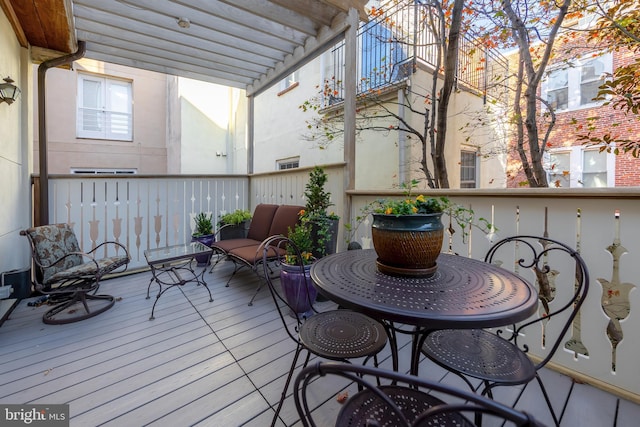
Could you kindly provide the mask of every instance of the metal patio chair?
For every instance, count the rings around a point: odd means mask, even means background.
[[[59,324],[75,322],[92,317],[105,311],[113,306],[115,298],[109,295],[96,295],[101,279],[107,274],[123,266],[125,271],[130,259],[127,249],[119,242],[103,242],[88,252],[81,252],[75,233],[69,224],[52,224],[27,229],[20,232],[21,235],[26,236],[30,244],[35,273],[34,278],[35,290],[50,297],[49,301],[57,304],[43,315],[43,322],[49,324]],[[100,258],[97,254],[111,245],[115,255]]]
[[[341,392],[346,398],[336,417],[335,426],[391,426],[395,427],[424,426],[446,426],[467,427],[477,425],[471,421],[478,414],[496,417],[500,422],[507,421],[506,425],[525,426],[543,426],[530,415],[516,410],[475,393],[454,388],[446,384],[396,372],[372,367],[330,362],[318,362],[302,370],[297,376],[294,382],[294,394],[295,404],[303,426],[308,427],[317,425],[313,418],[314,403],[324,398],[321,393],[326,392],[328,381],[320,381],[320,378],[334,376],[344,378],[358,385],[358,391],[350,397],[347,392]],[[327,415],[324,409],[321,414]]]
[[[532,269],[535,274],[539,296],[539,312],[534,318],[520,324],[499,328],[494,331],[479,329],[453,330],[436,330],[427,334],[421,347],[422,353],[442,367],[458,375],[466,381],[470,388],[474,388],[468,377],[481,380],[480,390],[483,395],[493,396],[492,391],[494,387],[527,384],[536,378],[555,423],[559,426],[559,421],[554,411],[547,391],[538,373],[551,359],[563,343],[571,341],[567,335],[587,294],[589,287],[589,274],[584,261],[577,251],[564,244],[549,238],[533,236],[515,236],[501,240],[490,249],[484,259],[489,263],[513,259],[521,269]],[[540,337],[545,353],[541,360],[535,361],[528,357],[527,335]],[[555,278],[556,271],[553,267],[568,265],[564,270],[570,272]]]
[[[274,253],[282,254],[276,262],[282,262],[285,247],[291,245],[297,254],[298,265],[301,271],[305,270],[299,250],[291,240],[282,236],[272,236],[263,243],[263,250],[264,258],[263,267],[265,279],[284,327],[289,336],[296,344],[295,352],[271,426],[275,425],[281,409],[300,354],[305,350],[307,354],[303,366],[307,366],[312,354],[330,360],[348,362],[353,359],[363,358],[364,365],[372,358],[376,367],[378,363],[377,354],[386,346],[387,336],[384,327],[377,321],[363,314],[354,311],[343,309],[337,309],[321,312],[317,312],[310,301],[313,313],[308,317],[299,314],[276,289],[271,277],[267,263]],[[295,322],[287,321],[288,316],[295,316]],[[309,285],[307,277],[304,277],[305,286]]]

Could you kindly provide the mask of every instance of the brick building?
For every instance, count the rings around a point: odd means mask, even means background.
[[[617,154],[601,150],[602,146],[585,146],[578,137],[590,131],[592,136],[601,137],[608,132],[618,138],[640,140],[640,120],[615,109],[601,101],[593,101],[605,76],[621,66],[631,63],[634,59],[634,53],[625,49],[608,51],[601,46],[587,43],[585,36],[578,33],[567,33],[555,43],[558,49],[552,61],[549,65],[538,95],[549,103],[555,115],[555,122],[546,145],[546,153],[544,163],[550,187],[627,187],[640,185],[640,160],[628,154]],[[520,187],[526,179],[519,166],[519,158],[513,149],[509,162],[508,187]],[[539,127],[541,136],[546,132],[551,114],[543,103],[539,103]],[[512,56],[510,63],[515,62]]]

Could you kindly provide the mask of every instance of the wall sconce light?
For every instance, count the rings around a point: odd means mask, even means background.
[[[5,83],[0,83],[0,102],[6,102],[7,104],[11,104],[17,99],[21,92],[19,88],[13,84],[14,82],[9,76],[3,79]]]

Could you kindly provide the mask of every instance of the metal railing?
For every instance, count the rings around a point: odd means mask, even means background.
[[[383,14],[374,17],[359,28],[357,39],[358,60],[356,68],[359,79],[357,93],[362,94],[401,82],[415,72],[420,64],[433,72],[438,68],[438,57],[443,55],[438,46],[439,42],[438,32],[439,18],[433,14],[428,5],[410,2],[402,2],[386,10]],[[508,70],[508,60],[496,50],[486,48],[480,41],[465,34],[460,38],[459,55],[456,76],[458,87],[462,87],[480,96],[506,103],[508,99],[505,81]],[[343,89],[345,63],[344,52],[344,41],[335,46],[331,53],[333,60],[333,75],[325,83],[325,107],[341,102],[344,98]]]

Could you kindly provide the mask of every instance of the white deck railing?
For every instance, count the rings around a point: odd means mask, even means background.
[[[640,370],[637,366],[637,355],[640,351],[640,297],[636,288],[640,278],[640,189],[601,189],[595,191],[524,189],[517,190],[439,190],[430,193],[447,195],[454,201],[473,208],[477,215],[486,218],[497,227],[497,238],[518,234],[547,235],[579,249],[587,264],[591,278],[591,289],[569,339],[578,340],[582,345],[562,349],[553,359],[557,367],[640,403]],[[50,178],[50,221],[72,223],[84,250],[103,240],[116,240],[128,246],[133,258],[131,268],[146,267],[143,250],[189,241],[193,225],[190,217],[202,211],[217,214],[239,208],[252,210],[257,203],[296,204],[305,205],[304,191],[309,169],[245,176],[80,177],[56,176]],[[350,206],[350,218],[358,216],[363,205],[376,198],[400,194],[391,192],[344,191],[343,164],[324,168],[329,176],[327,190],[331,192],[336,214],[346,219],[345,206]],[[491,243],[481,231],[474,228],[464,242],[460,230],[445,238],[442,250],[482,259]],[[366,219],[356,231],[354,238],[365,247],[370,246],[370,223]],[[528,337],[533,354],[544,355],[540,337]],[[338,250],[345,250],[345,231],[342,227]],[[517,271],[534,283],[535,277],[530,271]],[[572,271],[560,271],[559,279],[571,277]],[[450,225],[444,217],[445,227]]]

